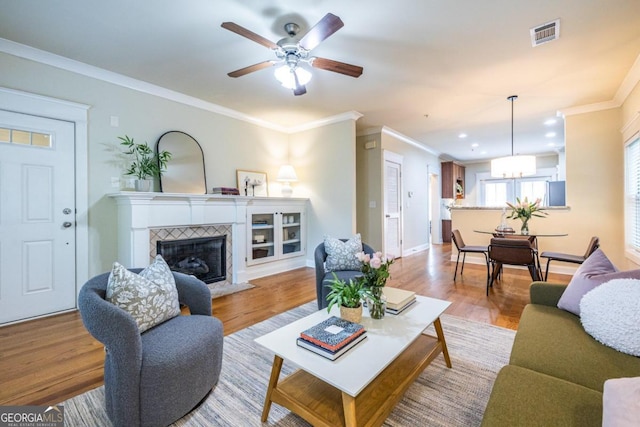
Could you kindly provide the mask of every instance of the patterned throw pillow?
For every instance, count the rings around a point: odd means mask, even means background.
[[[361,234],[357,234],[345,242],[330,236],[325,236],[324,243],[325,251],[327,255],[325,262],[325,272],[335,271],[352,270],[359,271],[361,268],[361,264],[356,255],[363,250],[361,238]]]
[[[152,264],[138,274],[131,272],[119,263],[115,262],[108,280],[106,295],[107,300],[130,313],[135,320],[141,333],[152,327],[180,314],[180,309],[178,295],[174,277],[169,267],[159,254]]]

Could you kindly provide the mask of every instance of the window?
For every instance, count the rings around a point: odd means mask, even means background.
[[[517,198],[522,199],[527,198],[530,202],[540,198],[542,206],[547,206],[546,190],[548,181],[555,180],[556,176],[556,172],[553,168],[539,170],[538,175],[531,177],[512,179],[494,179],[487,173],[477,174],[477,188],[479,188],[479,205],[490,207],[501,207],[505,206],[506,202],[515,203]]]
[[[640,139],[636,135],[625,147],[625,196],[624,200],[625,206],[625,244],[627,253],[636,261],[640,259]]]
[[[27,145],[43,147],[51,147],[52,135],[33,131],[20,130],[16,129],[0,128],[0,143],[4,143],[22,145]]]

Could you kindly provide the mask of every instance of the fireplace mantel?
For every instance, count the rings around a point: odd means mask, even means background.
[[[236,196],[207,194],[202,195],[170,193],[122,191],[108,195],[117,203],[118,234],[118,260],[127,267],[144,267],[150,264],[150,229],[157,228],[200,226],[219,224],[230,224],[232,228],[232,283],[239,283],[247,281],[248,277],[246,270],[246,222],[248,206],[270,205],[295,201],[304,202],[308,199]]]

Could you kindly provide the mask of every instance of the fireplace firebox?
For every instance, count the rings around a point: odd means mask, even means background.
[[[196,276],[199,279],[206,283],[211,283],[226,280],[226,236],[205,237],[176,240],[167,240],[157,241],[156,247],[158,253],[165,259],[171,270]]]

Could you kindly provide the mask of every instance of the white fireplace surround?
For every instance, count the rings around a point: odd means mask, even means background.
[[[230,196],[137,192],[124,191],[109,195],[116,200],[118,216],[118,260],[127,267],[144,267],[150,264],[150,229],[208,226],[213,225],[231,225],[233,243],[232,248],[232,277],[227,279],[234,283],[248,282],[245,259],[246,208],[251,202],[251,198]]]

